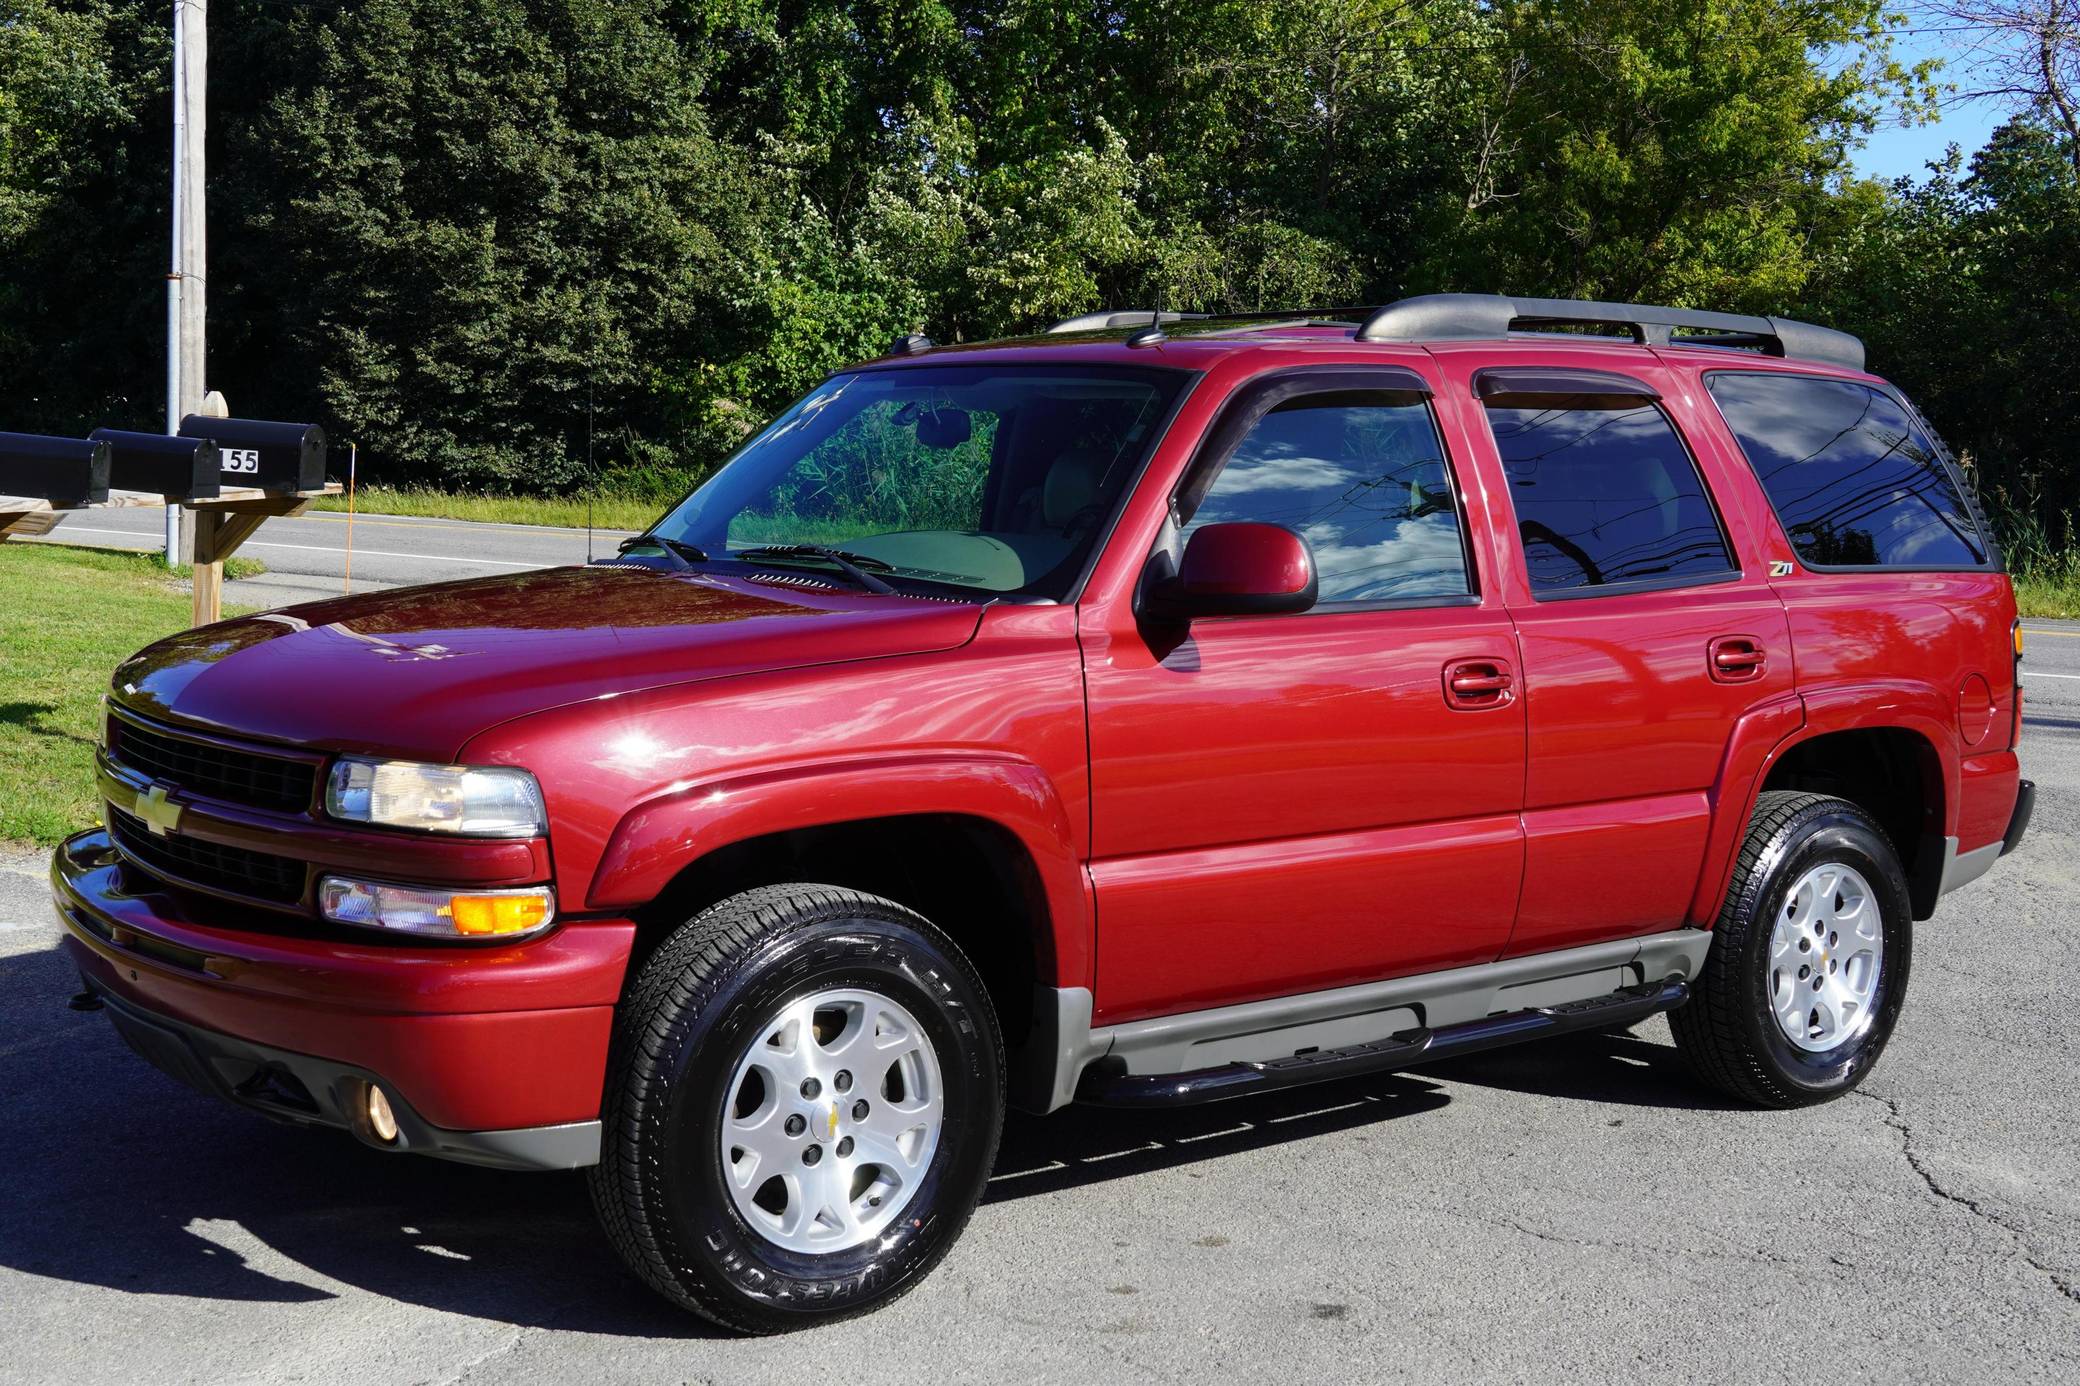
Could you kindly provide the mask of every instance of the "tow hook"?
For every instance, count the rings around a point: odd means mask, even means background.
[[[103,999],[92,990],[83,990],[69,999],[67,1004],[70,1009],[81,1012],[96,1012],[103,1009]]]

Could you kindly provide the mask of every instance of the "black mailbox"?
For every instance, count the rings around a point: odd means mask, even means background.
[[[321,490],[325,484],[326,442],[323,430],[318,425],[189,415],[181,421],[180,437],[213,440],[219,451],[222,483],[228,486],[258,487],[273,492],[305,492]]]
[[[105,442],[0,432],[0,494],[49,500],[56,507],[74,506],[107,500],[110,487],[111,449]]]
[[[210,440],[102,428],[89,435],[91,440],[108,443],[112,451],[110,484],[113,488],[159,495],[175,500],[207,499],[219,496],[219,448]]]

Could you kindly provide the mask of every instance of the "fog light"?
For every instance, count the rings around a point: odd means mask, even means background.
[[[399,1129],[392,1107],[383,1090],[374,1083],[366,1086],[365,1110],[370,1132],[383,1144],[393,1143],[398,1139]]]

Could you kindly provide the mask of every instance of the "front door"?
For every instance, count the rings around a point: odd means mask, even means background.
[[[1200,620],[1180,632],[1120,621],[1084,630],[1093,791],[1093,876],[1098,914],[1097,1013],[1108,1023],[1489,961],[1501,950],[1518,902],[1526,717],[1514,682],[1518,648],[1499,598],[1483,592],[1467,543],[1468,500],[1441,445],[1423,380],[1407,369],[1340,367],[1262,377],[1236,392],[1185,475],[1159,547],[1176,553],[1202,523],[1245,520],[1284,524],[1309,542],[1320,578],[1320,603],[1307,613]]]

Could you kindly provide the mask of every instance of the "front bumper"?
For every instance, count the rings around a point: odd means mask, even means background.
[[[103,999],[127,1041],[158,1066],[201,1089],[285,1120],[346,1129],[377,1145],[358,1116],[364,1083],[380,1083],[399,1119],[399,1141],[382,1146],[513,1168],[564,1168],[597,1161],[600,1102],[613,1015],[635,930],[625,919],[567,923],[539,939],[498,947],[440,947],[342,939],[288,919],[236,930],[195,917],[201,906],[123,862],[103,830],[70,838],[54,855],[50,879],[67,949],[89,991]]]
[[[381,1075],[347,1064],[248,1042],[155,1014],[111,994],[94,992],[122,1037],[137,1054],[171,1076],[200,1091],[290,1123],[346,1130],[375,1149],[426,1154],[468,1163],[517,1170],[570,1169],[599,1162],[602,1124],[597,1120],[492,1131],[457,1131],[435,1126],[410,1107]],[[370,1085],[384,1087],[398,1130],[390,1142],[376,1137],[365,1114],[365,1096]]]

